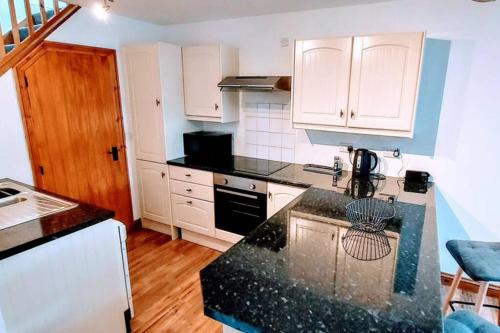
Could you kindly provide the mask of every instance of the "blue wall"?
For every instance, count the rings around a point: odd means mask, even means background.
[[[430,156],[434,155],[437,134],[447,70],[451,42],[446,40],[430,39],[426,39],[422,66],[421,81],[419,92],[414,136],[412,139],[406,138],[399,138],[380,136],[329,132],[310,130],[306,131],[311,143],[329,145],[339,145],[343,146],[350,145],[376,150],[391,150],[398,147],[404,153]]]

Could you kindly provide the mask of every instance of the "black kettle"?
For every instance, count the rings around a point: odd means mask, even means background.
[[[378,164],[378,160],[377,155],[373,152],[366,149],[357,149],[354,155],[353,166],[353,170],[352,172],[354,177],[368,179],[371,171],[375,170]],[[371,162],[374,161],[374,163]]]

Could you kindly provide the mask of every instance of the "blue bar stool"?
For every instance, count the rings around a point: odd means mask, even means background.
[[[490,282],[496,282],[500,281],[500,242],[488,242],[461,240],[451,240],[446,243],[446,246],[453,258],[458,262],[459,268],[454,278],[449,291],[443,303],[443,314],[446,314],[460,281],[464,271],[472,280],[480,282],[480,286],[475,305],[475,312],[479,313],[484,303],[488,288]]]
[[[491,323],[472,312],[464,310],[459,310],[454,312],[445,318],[443,323],[444,329],[444,333],[475,333],[473,332],[482,333],[500,333],[500,327],[497,326]]]

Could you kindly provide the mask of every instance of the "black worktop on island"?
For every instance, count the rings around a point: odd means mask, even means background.
[[[306,172],[301,164],[291,164],[268,176],[247,175],[209,165],[198,165],[178,158],[169,164],[260,179],[287,185],[310,187],[302,195],[269,219],[200,272],[205,314],[227,325],[244,332],[442,332],[440,288],[440,274],[433,183],[425,194],[405,192],[400,179],[389,177],[384,180],[371,179],[375,189],[374,198],[395,200],[396,215],[386,227],[382,236],[388,240],[389,254],[372,261],[345,245],[352,231],[346,216],[346,204],[353,201],[354,186],[360,186],[348,171],[333,181],[333,176]]]
[[[91,226],[114,217],[114,212],[87,204],[79,202],[59,196],[13,180],[5,178],[6,179],[0,179],[0,183],[5,182],[14,182],[38,192],[43,193],[59,198],[73,202],[78,203],[76,207],[54,214],[35,219],[0,230],[0,260],[7,258],[35,247],[75,232]]]

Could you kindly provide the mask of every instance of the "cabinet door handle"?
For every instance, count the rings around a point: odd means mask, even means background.
[[[190,188],[186,189],[187,192],[191,192],[192,190],[193,189],[188,189]]]
[[[156,106],[159,106],[161,102],[160,103],[160,99],[157,98],[156,101]]]
[[[185,174],[186,177],[191,177],[191,174]]]
[[[340,113],[340,118],[343,118],[344,116],[344,112],[341,108]]]
[[[350,115],[351,119],[354,119],[355,115],[354,111],[352,109]]]
[[[216,111],[217,110],[219,109],[219,106],[216,102],[214,106]]]
[[[190,201],[185,202],[188,204],[192,204],[194,202]]]
[[[268,195],[268,197],[271,201],[272,199],[272,192],[269,192]]]
[[[166,174],[165,172],[161,172],[161,177],[164,178]]]

